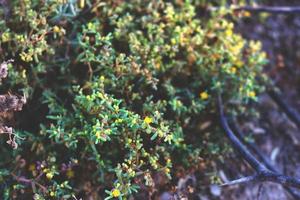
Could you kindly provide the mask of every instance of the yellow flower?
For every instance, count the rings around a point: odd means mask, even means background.
[[[150,117],[146,116],[144,120],[145,123],[148,124],[152,123],[153,121],[154,120]]]
[[[231,67],[230,69],[230,73],[235,74],[237,70],[235,67]]]
[[[46,173],[50,171],[50,170],[46,168],[42,170],[44,171],[42,172]]]
[[[58,26],[54,26],[53,28],[53,32],[56,33],[60,33],[60,28]]]
[[[119,197],[121,195],[120,190],[116,189],[115,188],[112,192],[112,196],[115,197]]]
[[[26,69],[22,70],[22,76],[21,74],[22,78],[24,78],[25,80],[26,76],[26,70],[24,70]]]
[[[244,64],[242,60],[237,60],[236,62],[235,60],[235,65],[238,67],[242,67]]]
[[[226,36],[228,37],[232,37],[233,33],[232,29],[227,29],[225,32]]]
[[[85,0],[79,0],[79,8],[81,8],[81,9],[85,7]]]
[[[171,44],[174,45],[176,44],[176,39],[174,38],[171,39]]]
[[[260,51],[262,46],[261,42],[259,41],[253,41],[253,40],[249,42],[249,46],[252,51],[255,52]]]
[[[16,35],[16,40],[21,43],[25,42],[25,39],[23,35]]]
[[[207,92],[202,92],[200,93],[200,97],[203,101],[204,100],[208,99],[208,95],[209,96]]]
[[[10,34],[9,32],[4,32],[1,36],[2,42],[6,42],[10,40],[11,39]]]
[[[262,58],[265,59],[266,59],[267,55],[266,52],[262,52],[261,55]]]
[[[250,91],[248,94],[248,96],[252,98],[256,97],[256,93],[254,91]]]
[[[123,121],[123,119],[117,119],[116,118],[115,123],[122,123]]]
[[[244,11],[243,14],[244,17],[251,17],[251,13],[248,11]]]
[[[87,28],[90,30],[96,29],[96,25],[94,23],[90,22],[87,24]]]
[[[29,169],[30,171],[34,171],[35,169],[35,164],[31,164],[29,167]]]
[[[232,54],[237,55],[241,52],[244,46],[244,43],[241,39],[241,41],[239,41],[233,45],[232,45],[228,47],[229,50]]]
[[[97,139],[100,139],[101,137],[101,132],[100,131],[96,131],[96,135],[95,133]]]
[[[68,169],[66,173],[66,175],[69,179],[74,177],[74,171],[72,169]]]
[[[28,54],[24,52],[20,53],[20,56],[23,61],[28,62],[32,61],[33,59],[31,54]]]
[[[53,178],[54,174],[50,172],[49,171],[46,175],[46,177],[50,180]]]
[[[51,191],[50,194],[51,197],[55,196],[55,192]]]
[[[165,173],[170,173],[170,169],[169,168],[165,168],[164,172],[165,170]]]

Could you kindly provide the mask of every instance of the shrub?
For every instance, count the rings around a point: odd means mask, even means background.
[[[231,11],[222,9],[209,13],[205,8],[210,4],[191,1],[142,1],[138,0],[124,1],[44,1],[12,1],[6,8],[11,12],[1,12],[7,18],[0,23],[1,39],[1,58],[5,60],[13,58],[16,62],[10,69],[11,74],[5,88],[20,89],[29,96],[29,103],[20,119],[20,134],[26,136],[26,140],[17,151],[7,154],[3,164],[19,153],[14,162],[4,165],[1,171],[4,195],[3,199],[25,195],[34,195],[34,199],[55,198],[69,198],[73,195],[85,195],[81,192],[106,191],[107,199],[116,197],[125,198],[137,191],[141,184],[153,187],[152,172],[160,172],[170,178],[174,165],[182,165],[187,168],[196,164],[205,156],[207,165],[214,159],[219,159],[227,151],[226,145],[216,119],[217,111],[215,100],[218,92],[222,93],[227,102],[231,103],[227,110],[233,113],[244,111],[248,101],[256,100],[256,94],[263,89],[256,79],[260,74],[266,59],[259,42],[245,40],[238,34],[234,33],[234,24],[228,20],[232,17]],[[21,122],[27,116],[33,117],[30,126]]]

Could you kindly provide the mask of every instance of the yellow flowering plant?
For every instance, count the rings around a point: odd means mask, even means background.
[[[140,184],[153,188],[152,174],[161,173],[170,179],[174,177],[174,166],[181,166],[185,169],[198,165],[203,156],[208,166],[212,161],[225,158],[229,146],[224,141],[217,121],[207,123],[207,116],[217,117],[216,94],[221,91],[229,105],[229,112],[236,113],[250,101],[255,101],[263,88],[257,81],[257,77],[262,75],[262,67],[266,62],[266,55],[261,52],[261,44],[256,41],[248,41],[234,31],[234,23],[228,20],[232,10],[223,8],[210,13],[209,17],[199,18],[198,11],[212,5],[212,1],[157,1],[151,0],[141,1],[133,0],[125,1],[77,0],[48,1],[24,0],[20,1],[12,0],[11,5],[11,15],[6,20],[4,9],[0,7],[1,13],[0,33],[1,59],[6,60],[14,57],[15,63],[7,66],[11,72],[7,82],[2,87],[25,93],[29,99],[28,107],[25,111],[18,130],[26,139],[21,149],[8,155],[2,162],[10,164],[0,170],[0,178],[9,180],[0,194],[2,199],[8,199],[13,194],[21,194],[21,190],[26,191],[25,198],[50,199],[87,198],[90,190],[96,191],[101,197],[127,199],[138,193]],[[23,174],[36,185],[35,190],[11,176],[12,169],[17,175]],[[13,158],[18,153],[26,162],[26,167],[19,167],[18,161]],[[210,125],[206,130],[199,128],[205,123]],[[9,152],[3,144],[3,152]],[[250,17],[249,13],[244,13],[244,17]]]

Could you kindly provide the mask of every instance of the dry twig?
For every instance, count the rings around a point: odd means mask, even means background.
[[[272,171],[265,166],[264,164],[257,160],[254,156],[247,148],[238,138],[229,126],[225,115],[221,96],[219,93],[218,98],[218,102],[219,110],[220,114],[221,124],[227,136],[232,143],[233,146],[241,155],[247,162],[256,172],[256,173],[250,176],[245,177],[222,184],[222,186],[226,186],[257,181],[261,182],[264,181],[268,181],[278,183],[284,186],[294,187],[296,188],[300,188],[300,179],[299,179],[292,177],[287,176],[277,172]]]

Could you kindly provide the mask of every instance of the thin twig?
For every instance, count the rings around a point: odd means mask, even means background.
[[[299,6],[293,7],[284,6],[280,7],[274,6],[232,6],[231,8],[235,11],[248,11],[254,13],[265,12],[275,14],[300,14],[300,8]],[[215,7],[210,7],[209,10],[214,11],[219,9],[221,8]]]
[[[276,14],[292,14],[290,13],[296,14],[300,14],[300,7],[292,7],[284,6],[280,7],[270,6],[240,6],[242,7],[237,7],[233,9],[237,11],[238,11],[242,10],[252,12],[266,12]]]
[[[271,163],[270,159],[268,158],[264,155],[261,152],[254,144],[246,141],[243,137],[243,136],[242,132],[238,126],[236,121],[233,121],[230,125],[233,129],[233,130],[236,135],[241,141],[243,143],[254,153],[255,153],[265,166],[270,170],[277,173],[280,173],[280,171],[276,169],[277,168],[273,165]],[[293,188],[291,188],[284,186],[287,191],[295,198],[293,199],[300,199],[300,192],[296,190]]]
[[[218,98],[218,103],[220,115],[221,122],[223,129],[224,129],[227,136],[232,143],[234,147],[250,165],[256,172],[256,174],[236,180],[223,184],[223,186],[230,185],[245,183],[252,181],[256,181],[260,182],[267,181],[278,183],[284,186],[288,186],[298,188],[300,188],[300,179],[295,178],[287,176],[284,175],[276,172],[274,172],[266,168],[265,165],[258,161],[254,156],[247,148],[238,138],[229,127],[224,111],[221,95],[219,93]]]
[[[274,101],[286,114],[290,120],[296,124],[299,129],[300,129],[300,114],[294,109],[289,106],[283,99],[280,95],[279,93],[274,90],[269,90],[268,93],[269,95]]]
[[[234,122],[230,123],[229,122],[230,126],[235,134],[243,144],[245,144],[250,151],[251,151],[256,154],[256,155],[263,163],[268,169],[272,171],[277,172],[276,168],[272,165],[270,159],[268,158],[264,155],[261,152],[253,143],[247,142],[244,138],[241,130],[238,126],[236,121],[232,121]],[[300,199],[300,196],[299,197]]]

